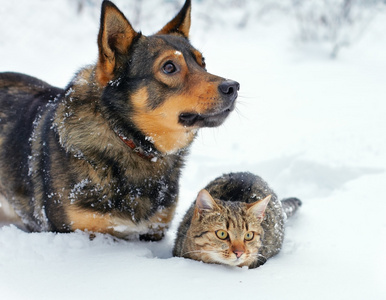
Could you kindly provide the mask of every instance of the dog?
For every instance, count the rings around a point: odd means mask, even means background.
[[[66,233],[78,230],[110,234],[119,238],[139,238],[145,240],[161,240],[173,217],[178,198],[180,174],[190,146],[200,128],[220,126],[234,109],[240,83],[207,73],[202,53],[191,45],[188,39],[191,20],[191,1],[187,0],[179,13],[156,34],[147,36],[135,31],[122,12],[111,1],[103,1],[98,38],[98,56],[97,63],[81,69],[65,89],[54,87],[38,79],[22,74],[9,72],[0,74],[0,192],[3,196],[3,207],[7,207],[8,215],[16,216],[28,231],[36,232],[49,231]]]

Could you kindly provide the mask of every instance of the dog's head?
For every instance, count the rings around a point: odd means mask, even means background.
[[[165,153],[172,153],[190,144],[193,139],[198,128],[219,126],[234,108],[239,86],[237,82],[216,76],[207,72],[202,54],[189,43],[190,15],[191,8],[190,0],[187,0],[179,13],[155,35],[145,36],[134,30],[129,22],[114,4],[108,1],[103,1],[100,30],[98,38],[99,56],[96,71],[96,78],[100,86],[104,88],[102,99],[104,113],[112,123],[115,129],[127,135],[135,131],[137,137],[142,135],[156,147],[158,151]]]

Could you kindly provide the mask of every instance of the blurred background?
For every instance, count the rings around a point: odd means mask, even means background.
[[[193,0],[193,23],[201,35],[209,34],[210,30],[216,28],[228,29],[233,28],[242,30],[269,22],[273,14],[289,20],[294,28],[293,36],[299,43],[320,43],[327,47],[332,58],[338,55],[342,47],[347,47],[356,42],[365,33],[371,22],[379,13],[385,9],[386,1],[382,0],[257,0]],[[179,10],[182,1],[174,0],[154,0],[148,1],[134,0],[118,0],[114,2],[124,11],[131,12],[131,21],[133,26],[140,28],[146,19],[146,27],[153,28],[152,20],[157,20],[159,14],[164,15],[173,10]],[[100,0],[70,0],[79,14],[90,14],[99,15]]]

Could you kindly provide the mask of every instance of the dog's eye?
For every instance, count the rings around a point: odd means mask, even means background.
[[[205,59],[206,58],[202,57],[202,63],[201,63],[203,68],[206,68],[206,64]]]
[[[166,74],[171,74],[176,72],[177,70],[176,66],[171,62],[169,61],[165,63],[163,67],[163,72]]]

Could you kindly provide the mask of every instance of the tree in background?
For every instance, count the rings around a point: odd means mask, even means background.
[[[271,13],[280,13],[294,20],[299,30],[294,33],[303,44],[312,43],[330,47],[330,57],[335,58],[341,49],[350,45],[358,40],[366,30],[369,24],[375,17],[380,10],[385,8],[386,0],[258,0],[194,0],[195,27],[200,28],[199,32],[204,35],[212,29],[218,27],[232,27],[241,30],[249,26],[258,26],[263,18],[268,18]],[[131,22],[134,27],[145,29],[157,28],[158,24],[152,24],[160,18],[155,18],[156,14],[168,15],[172,11],[178,11],[184,0],[113,0],[129,17]],[[78,13],[92,12],[98,14],[102,0],[75,0]]]
[[[299,28],[299,36],[301,41],[306,42],[327,42],[331,48],[331,57],[335,58],[342,47],[348,46],[359,39],[365,31],[369,24],[374,18],[377,13],[382,1],[376,0],[293,0],[294,15],[297,21]]]

